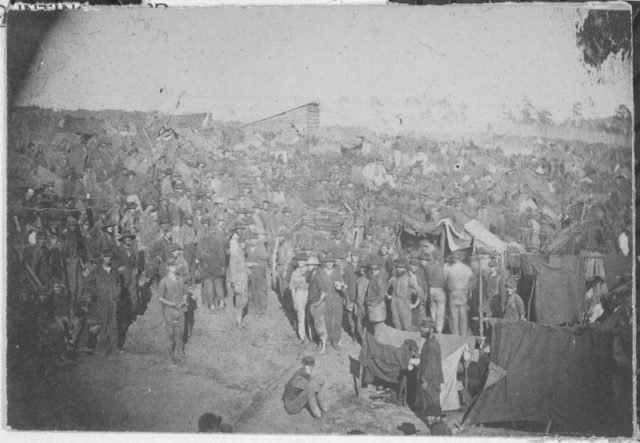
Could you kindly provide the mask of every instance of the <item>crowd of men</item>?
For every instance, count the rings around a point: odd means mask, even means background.
[[[383,322],[401,330],[416,330],[428,314],[434,319],[436,333],[445,329],[445,316],[449,313],[448,331],[463,336],[469,331],[469,302],[478,279],[458,251],[443,259],[441,252],[426,242],[411,257],[403,256],[392,242],[376,239],[372,229],[366,228],[356,245],[348,243],[337,230],[325,243],[296,245],[293,233],[296,223],[289,207],[256,198],[249,189],[243,188],[224,199],[216,197],[215,186],[188,190],[177,173],[167,169],[156,180],[157,201],[136,193],[122,194],[116,207],[92,199],[70,202],[54,193],[52,187],[29,187],[21,198],[10,205],[10,252],[17,275],[26,275],[16,306],[21,310],[41,312],[40,343],[57,364],[66,364],[78,351],[103,355],[123,351],[128,328],[138,315],[143,314],[156,286],[166,328],[166,353],[173,362],[183,361],[185,344],[193,330],[196,309],[195,288],[200,287],[200,312],[233,311],[237,328],[246,328],[246,315],[261,317],[267,312],[268,300],[273,293],[286,310],[295,312],[296,332],[300,341],[317,340],[321,352],[327,351],[327,344],[339,349],[343,327],[358,342],[366,328],[372,332]],[[521,300],[497,270],[498,263],[493,260],[491,276],[485,281],[485,315],[518,319],[525,317]]]

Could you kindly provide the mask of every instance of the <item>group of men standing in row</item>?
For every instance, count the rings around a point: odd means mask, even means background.
[[[383,243],[376,255],[365,249],[351,249],[347,254],[338,254],[331,251],[322,254],[320,258],[299,253],[295,258],[296,264],[290,278],[290,289],[294,307],[296,311],[298,337],[304,342],[310,329],[305,329],[305,324],[311,323],[319,340],[320,351],[325,352],[327,343],[338,349],[344,316],[354,340],[361,340],[365,327],[374,335],[379,324],[385,323],[397,329],[414,332],[428,315],[433,319],[435,332],[442,333],[444,329],[448,302],[449,314],[448,328],[450,333],[456,335],[466,335],[469,331],[469,310],[473,292],[478,284],[478,278],[464,259],[464,254],[460,251],[453,252],[447,262],[443,262],[440,250],[423,250],[414,258],[392,258],[388,244]],[[489,262],[490,273],[483,281],[484,291],[484,313],[486,317],[498,317],[513,320],[524,320],[524,306],[519,296],[515,293],[515,285],[498,271],[498,261],[494,259]],[[311,322],[306,321],[309,314]]]

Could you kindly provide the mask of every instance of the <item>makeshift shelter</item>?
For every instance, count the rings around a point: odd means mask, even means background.
[[[458,394],[457,370],[460,359],[464,351],[474,349],[477,338],[473,336],[460,336],[440,334],[436,334],[436,338],[440,345],[441,349],[442,365],[444,381],[440,396],[441,406],[443,411],[459,410],[461,406]],[[395,347],[400,347],[406,339],[413,339],[421,350],[424,340],[418,332],[401,331],[381,323],[375,337],[376,342],[383,345],[389,345]],[[370,352],[375,352],[371,347],[367,347],[363,340],[363,346],[361,350],[360,363],[366,367],[367,361],[370,357]],[[398,372],[403,369],[398,367],[394,369]],[[390,363],[386,368],[392,371]],[[386,362],[392,363],[393,359]]]
[[[628,411],[621,411],[614,398],[612,381],[615,370],[615,363],[612,356],[612,334],[603,333],[589,328],[572,328],[544,326],[528,322],[510,322],[500,321],[495,324],[491,345],[491,358],[488,375],[482,391],[466,412],[463,423],[470,424],[532,422],[550,425],[564,432],[573,432],[606,436],[619,436],[625,433],[625,416],[631,424],[631,403]]]
[[[450,220],[452,219],[446,218],[437,222],[421,222],[403,213],[401,220],[401,231],[414,237],[425,237],[436,244],[440,244],[444,251],[454,251],[471,247],[475,247],[476,252],[487,254],[497,253],[503,255],[507,249],[507,245],[483,226],[478,220],[472,219],[460,227]]]

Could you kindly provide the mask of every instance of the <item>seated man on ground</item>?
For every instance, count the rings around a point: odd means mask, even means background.
[[[286,411],[292,415],[297,414],[302,411],[305,407],[308,407],[312,415],[317,418],[321,417],[323,412],[328,411],[328,404],[325,391],[323,386],[325,382],[314,379],[312,375],[315,365],[315,361],[313,357],[308,356],[303,358],[302,362],[302,366],[291,378],[285,386],[283,397],[284,406]]]

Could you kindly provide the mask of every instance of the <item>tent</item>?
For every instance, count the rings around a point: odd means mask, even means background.
[[[477,251],[488,254],[493,253],[503,254],[507,248],[505,243],[485,228],[481,223],[474,219],[470,220],[461,226],[457,226],[448,217],[438,222],[421,222],[403,213],[401,221],[401,230],[413,236],[422,236],[436,238],[442,241],[443,234],[446,247],[449,251],[453,251],[470,247],[475,245]]]
[[[465,413],[462,423],[471,424],[498,423],[523,421],[540,423],[546,426],[550,423],[563,432],[609,436],[621,436],[630,428],[632,413],[630,403],[627,411],[621,410],[620,405],[615,402],[612,384],[615,365],[612,355],[613,335],[588,328],[572,328],[544,326],[528,322],[511,322],[499,321],[495,324],[491,345],[491,358],[488,375],[482,391]]]
[[[441,334],[436,334],[436,338],[441,346],[441,350],[443,374],[445,381],[443,385],[440,398],[442,410],[445,411],[457,410],[461,407],[458,393],[457,372],[458,364],[463,352],[475,348],[476,337],[472,336],[460,336]],[[378,342],[396,347],[400,347],[406,339],[413,339],[421,350],[424,340],[418,332],[401,331],[381,323],[375,337]]]

